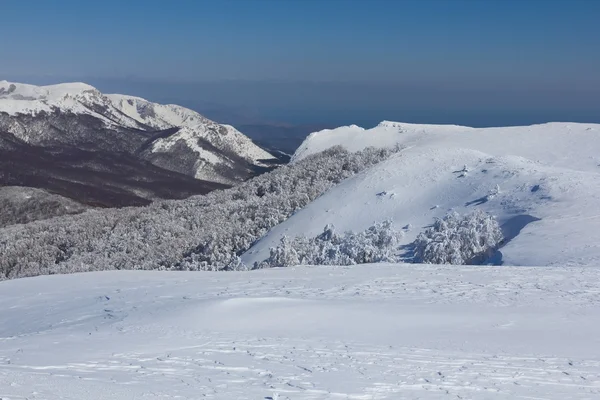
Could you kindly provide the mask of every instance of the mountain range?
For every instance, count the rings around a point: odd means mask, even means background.
[[[192,110],[176,105],[162,105],[136,97],[117,94],[103,94],[92,86],[82,83],[69,83],[46,86],[38,86],[0,81],[0,185],[29,186],[44,189],[90,205],[115,206],[147,204],[155,198],[182,198],[233,185],[271,168],[279,163],[278,159],[233,127],[212,121]]]

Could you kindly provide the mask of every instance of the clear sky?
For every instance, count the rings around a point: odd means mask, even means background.
[[[1,0],[0,78],[39,81],[74,80],[112,82],[111,89],[131,90],[126,82],[141,81],[167,90],[154,95],[177,99],[177,93],[165,89],[165,82],[214,87],[210,98],[204,93],[199,99],[183,98],[241,108],[253,106],[266,117],[277,119],[282,112],[301,114],[304,106],[307,120],[326,118],[328,106],[333,114],[365,111],[365,122],[377,110],[364,108],[373,103],[389,119],[424,120],[481,124],[499,123],[480,117],[487,112],[524,113],[524,120],[552,119],[600,120],[600,103],[600,1],[592,0],[362,0],[188,0],[56,1]],[[478,121],[466,114],[473,108],[481,108]],[[213,83],[219,82],[230,92],[226,97]],[[238,99],[231,81],[240,82]],[[279,89],[265,89],[264,80]],[[360,97],[353,104],[348,97]],[[350,117],[340,115],[340,122]],[[325,116],[313,114],[318,110]]]

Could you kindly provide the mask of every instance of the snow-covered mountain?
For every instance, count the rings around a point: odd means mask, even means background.
[[[247,137],[231,126],[219,124],[181,106],[156,104],[140,98],[122,95],[105,95],[93,87],[83,83],[70,83],[46,86],[38,86],[0,81],[0,130],[11,134],[28,144],[38,146],[69,146],[87,150],[99,150],[113,152],[124,152],[150,162],[156,166],[208,181],[231,184],[244,180],[255,173],[256,169],[269,166],[274,157],[256,145]]]
[[[351,230],[359,233],[376,222],[392,219],[396,228],[404,233],[400,244],[408,245],[428,226],[451,210],[466,214],[477,208],[496,216],[503,229],[508,243],[501,248],[502,262],[509,265],[589,265],[600,262],[600,220],[597,215],[600,202],[600,124],[554,123],[533,126],[479,129],[459,126],[405,124],[385,121],[371,130],[352,126],[312,133],[294,154],[292,162],[296,162],[332,146],[340,145],[350,150],[357,150],[367,147],[400,147],[401,151],[387,160],[343,182],[273,229],[241,258],[249,265],[267,258],[271,247],[276,246],[284,235],[292,237],[303,235],[313,237],[321,232],[326,224],[332,224],[340,231]]]

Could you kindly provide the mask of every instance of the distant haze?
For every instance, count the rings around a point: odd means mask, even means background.
[[[125,79],[110,79],[89,77],[84,80],[105,93],[116,92],[140,96],[161,103],[175,103],[194,109],[219,122],[241,125],[305,125],[334,126],[355,124],[370,128],[383,120],[422,123],[441,123],[465,125],[478,127],[532,124],[552,121],[575,122],[600,122],[600,87],[591,86],[583,88],[562,82],[544,84],[534,83],[520,85],[487,83],[472,87],[459,87],[449,84],[417,83],[307,82],[249,81],[230,81],[179,83]],[[66,76],[60,79],[24,77],[19,80],[39,84],[73,80]]]
[[[385,119],[411,122],[448,123],[476,126],[515,125],[551,121],[600,122],[600,23],[600,2],[583,0],[518,1],[514,0],[425,0],[419,1],[357,0],[287,1],[253,0],[187,1],[122,1],[86,2],[66,0],[59,2],[32,2],[10,0],[2,1],[3,13],[0,36],[11,39],[3,42],[0,78],[39,84],[66,81],[85,81],[104,91],[136,95],[160,102],[172,102],[187,106],[221,122],[236,124],[315,124],[336,125],[355,124],[371,126]]]

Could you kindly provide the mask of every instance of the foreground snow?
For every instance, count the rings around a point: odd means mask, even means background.
[[[32,278],[0,283],[0,390],[1,399],[199,399],[333,399],[461,398],[466,399],[593,399],[600,398],[600,270],[595,268],[531,267],[452,267],[409,265],[365,265],[348,268],[304,267],[237,273],[175,273],[118,271]]]

